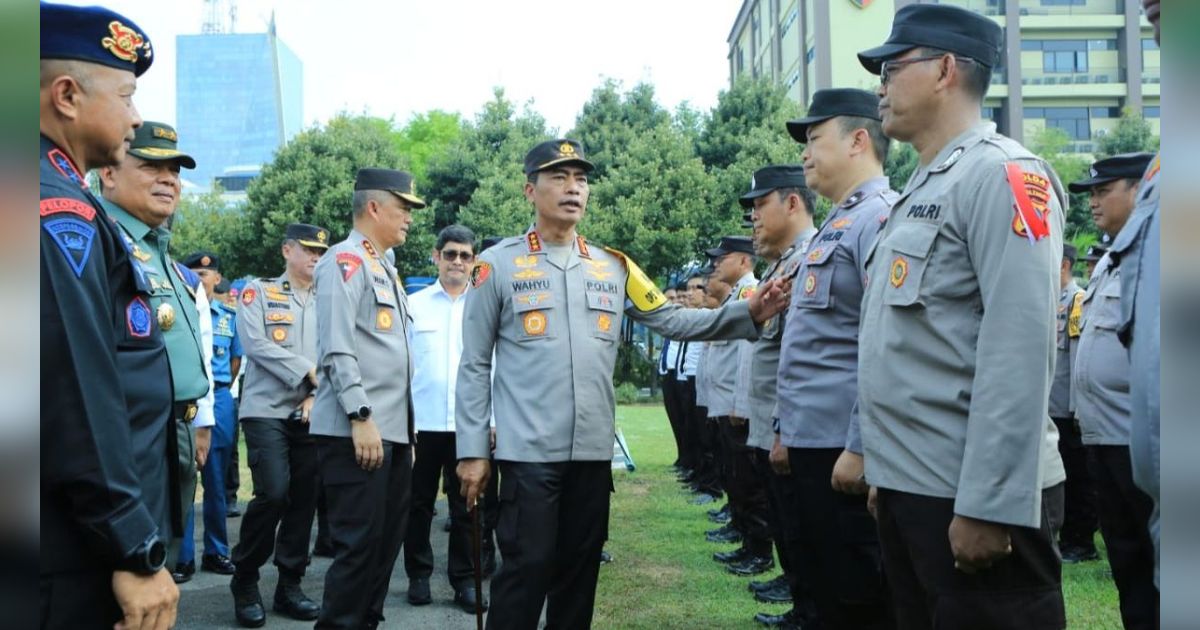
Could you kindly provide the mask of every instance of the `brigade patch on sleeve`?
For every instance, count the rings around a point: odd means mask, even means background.
[[[470,275],[470,280],[472,288],[478,288],[486,282],[490,276],[492,271],[492,265],[485,261],[478,261],[472,268]]]
[[[630,259],[621,252],[605,246],[604,250],[615,256],[623,262],[627,270],[626,291],[627,297],[639,311],[646,312],[654,311],[667,303],[665,296],[653,281]]]
[[[44,221],[42,226],[65,257],[75,275],[80,278],[91,252],[96,232],[96,228],[92,225],[79,219],[68,217]]]
[[[757,288],[754,286],[744,286],[739,292],[737,299],[739,300],[743,300],[751,298],[756,292]]]
[[[244,305],[248,305],[252,304],[256,296],[256,291],[252,288],[245,288],[242,293],[241,300]]]
[[[1010,162],[1006,164],[1006,174],[1009,185],[1014,197],[1014,208],[1015,214],[1011,224],[1014,233],[1029,240],[1032,245],[1050,233],[1048,204],[1050,199],[1050,183],[1048,179],[1038,174],[1023,171],[1017,164]]]
[[[90,222],[94,220],[96,211],[92,206],[76,199],[68,198],[49,198],[40,200],[39,207],[39,212],[40,216],[44,217],[60,213],[69,213],[77,215]]]
[[[339,252],[336,257],[336,262],[341,272],[343,281],[349,281],[363,264],[362,258],[350,252]]]

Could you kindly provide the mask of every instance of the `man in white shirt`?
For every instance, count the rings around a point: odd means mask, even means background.
[[[470,520],[454,471],[457,461],[455,433],[455,390],[462,345],[462,325],[468,274],[474,262],[474,234],[463,225],[450,225],[440,232],[432,255],[438,269],[438,280],[433,285],[410,296],[409,302],[413,323],[410,329],[414,364],[412,396],[418,438],[412,475],[412,502],[404,550],[405,569],[409,579],[408,601],[415,606],[432,603],[429,580],[434,568],[430,529],[439,481],[445,479],[452,526],[448,542],[447,576],[455,592],[455,602],[467,612],[474,613],[476,600],[471,559]]]

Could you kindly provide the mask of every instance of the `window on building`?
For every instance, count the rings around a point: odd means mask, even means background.
[[[1109,51],[1117,50],[1117,39],[1095,39],[1093,40],[1088,40],[1087,45],[1088,50]]]
[[[798,8],[793,8],[786,17],[780,27],[780,33],[782,38],[787,36],[792,26],[794,25],[798,18]]]
[[[1087,4],[1087,0],[1040,0],[1041,6],[1084,6]]]
[[[1043,55],[1043,71],[1047,73],[1074,73],[1087,72],[1088,68],[1087,40],[1041,40]]]
[[[1089,113],[1087,107],[1042,107],[1046,126],[1062,129],[1070,139],[1077,141],[1090,140],[1091,134]]]
[[[799,80],[801,75],[800,70],[797,68],[788,78],[786,82],[786,89],[792,88]]]
[[[1149,38],[1143,38],[1141,41],[1142,49],[1148,51],[1155,50],[1159,50],[1159,46],[1157,42],[1153,39]]]
[[[810,46],[806,52],[805,59],[805,63],[808,64],[812,63],[815,57],[815,46]]]
[[[1120,118],[1121,112],[1119,107],[1090,107],[1089,112],[1090,118]]]
[[[1143,118],[1160,118],[1160,106],[1144,106],[1143,109]]]

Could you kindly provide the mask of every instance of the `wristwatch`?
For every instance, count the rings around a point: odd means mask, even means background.
[[[156,534],[153,535],[118,562],[118,569],[145,575],[153,575],[159,571],[165,566],[166,558],[166,547]]]
[[[366,405],[362,405],[356,410],[349,413],[348,417],[350,421],[364,421],[369,419],[372,410],[370,406]]]

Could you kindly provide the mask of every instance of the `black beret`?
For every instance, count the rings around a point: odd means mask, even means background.
[[[586,159],[583,147],[578,141],[567,139],[557,139],[540,143],[534,147],[526,154],[524,162],[524,173],[528,175],[557,165],[570,163],[578,165],[588,172],[594,169],[594,165]]]
[[[706,250],[706,255],[711,258],[717,258],[726,254],[736,252],[754,255],[754,251],[752,239],[746,236],[727,236],[722,237],[717,247]]]
[[[425,208],[426,204],[424,200],[416,196],[414,179],[410,173],[398,170],[381,168],[362,168],[357,173],[354,190],[377,190],[391,192],[407,202],[414,208],[418,209]]]
[[[285,233],[285,239],[298,241],[303,246],[321,249],[329,249],[329,232],[325,229],[314,225],[299,223],[288,224]]]
[[[805,117],[797,120],[787,122],[788,133],[798,142],[807,143],[807,130],[813,125],[838,116],[853,116],[881,120],[878,110],[880,99],[875,93],[858,89],[836,88],[818,90],[814,95]]]
[[[773,165],[759,169],[753,174],[750,185],[750,190],[739,198],[740,204],[745,208],[753,208],[754,200],[778,189],[785,188],[802,188],[807,187],[802,165]]]
[[[1099,160],[1092,164],[1088,178],[1080,181],[1072,182],[1068,185],[1069,190],[1074,193],[1088,192],[1092,187],[1119,179],[1133,178],[1140,179],[1144,174],[1155,154],[1145,152],[1122,154]]]
[[[184,266],[190,269],[207,269],[219,271],[220,265],[220,258],[214,253],[205,251],[201,251],[190,254],[181,261]]]
[[[150,38],[135,23],[120,14],[103,7],[96,6],[82,7],[42,2],[40,6],[40,58],[85,61],[128,71],[139,77],[149,68],[153,60]]]
[[[872,74],[879,74],[882,62],[917,47],[927,47],[950,52],[970,58],[990,68],[995,67],[999,63],[1003,46],[1003,33],[1001,27],[994,21],[980,14],[957,6],[928,4],[909,4],[898,10],[893,21],[891,33],[883,45],[858,53],[859,62]]]

